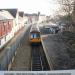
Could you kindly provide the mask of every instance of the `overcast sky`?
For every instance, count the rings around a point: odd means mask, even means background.
[[[56,0],[0,0],[0,8],[18,8],[20,10],[25,12],[26,13],[35,13],[39,11],[43,14],[49,15],[53,15],[56,10],[58,10],[59,6],[55,1]]]

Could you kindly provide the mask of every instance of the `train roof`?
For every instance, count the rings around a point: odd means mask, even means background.
[[[32,25],[31,30],[30,28],[30,32],[40,32],[39,27],[35,25]]]

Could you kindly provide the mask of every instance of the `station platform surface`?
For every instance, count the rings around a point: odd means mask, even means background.
[[[49,34],[45,35],[41,35],[41,39],[44,50],[47,60],[51,70],[63,70],[70,69],[71,65],[71,60],[68,53],[67,54],[67,49],[68,47],[62,40],[60,36],[61,35],[55,34]]]
[[[28,40],[27,39],[29,35],[28,35],[29,29],[30,28],[30,25],[25,25],[17,34],[15,34],[15,36],[2,48],[0,52],[0,65],[3,65],[4,64],[4,68],[8,61],[8,58],[10,58],[10,57],[8,57],[10,55],[11,56],[11,54],[9,54],[8,52],[12,52],[12,50],[16,49],[15,51],[16,51],[16,56],[14,57],[14,61],[13,61],[14,63],[11,63],[11,65],[12,66],[10,70],[14,70],[15,72],[16,70],[23,70],[24,69],[24,70],[29,70],[30,66],[29,66],[30,64],[27,64],[30,63],[29,59],[30,60],[30,47],[26,45],[30,45],[28,44]],[[12,49],[12,46],[18,47],[16,45],[18,43],[19,40],[20,39],[20,41],[24,42],[24,45],[22,46],[22,43],[20,42],[19,47],[17,49],[13,47],[13,49]],[[27,37],[27,38],[22,38],[22,36],[24,36],[25,35],[25,37]],[[20,38],[22,38],[22,40]],[[25,64],[23,65],[23,63]],[[25,62],[22,62],[25,61]],[[22,66],[22,69],[21,69]],[[6,61],[4,62],[4,61]],[[26,40],[26,41],[25,41]],[[26,42],[27,42],[27,43]],[[9,48],[10,48],[10,49]],[[9,50],[8,49],[9,49]],[[11,50],[12,49],[12,50]],[[17,64],[17,65],[16,65]],[[20,64],[20,65],[19,64]],[[3,69],[2,70],[3,70]]]
[[[31,64],[31,48],[29,42],[29,36],[30,26],[25,32],[24,37],[22,38],[16,51],[16,55],[13,62],[11,67],[11,71],[26,71],[30,70]]]

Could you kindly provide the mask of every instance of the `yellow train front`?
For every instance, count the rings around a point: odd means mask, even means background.
[[[34,26],[32,26],[30,30],[29,41],[30,39],[30,44],[32,45],[41,44],[40,32],[38,27]]]

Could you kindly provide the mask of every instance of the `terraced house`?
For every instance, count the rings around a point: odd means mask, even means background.
[[[24,12],[19,12],[19,20],[18,18],[19,22],[19,30],[24,27]]]
[[[24,12],[21,12],[19,13],[18,9],[0,9],[0,49],[3,45],[4,47],[4,43],[5,45],[11,38],[15,36],[15,34],[17,34],[18,33],[21,28],[22,30],[22,28],[24,25]]]
[[[13,17],[9,12],[5,10],[1,10],[0,13],[0,48],[5,44],[14,36],[13,29],[13,22],[14,18]]]

